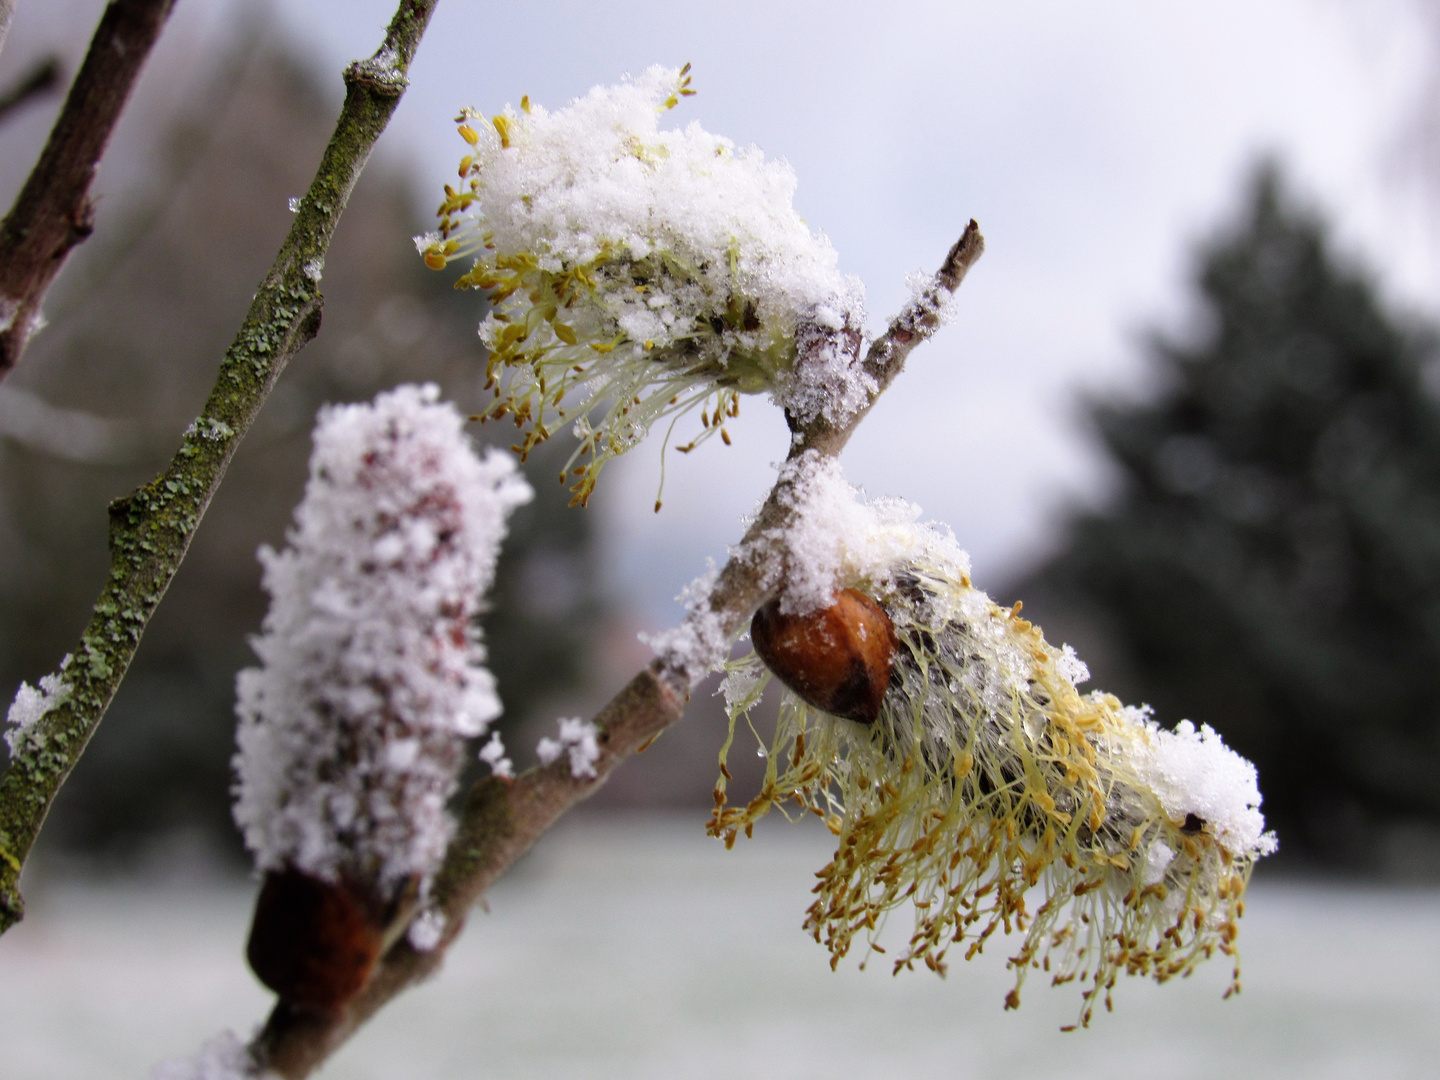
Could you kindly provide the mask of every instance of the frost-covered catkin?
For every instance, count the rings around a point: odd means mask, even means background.
[[[948,532],[917,524],[915,509],[897,501],[862,504],[832,462],[813,462],[799,485],[803,515],[789,537],[795,583],[771,610],[791,628],[843,611],[837,591],[848,588],[882,610],[893,628],[893,651],[878,676],[884,699],[858,721],[820,711],[814,686],[789,674],[783,700],[762,790],[747,806],[726,806],[725,751],[710,832],[731,843],[771,809],[793,802],[823,817],[839,839],[835,858],[821,873],[805,926],[838,962],[857,942],[874,947],[887,916],[902,904],[914,905],[914,934],[893,961],[896,971],[921,963],[942,973],[952,946],[973,957],[998,928],[1024,934],[1011,963],[1018,979],[1006,1006],[1018,1006],[1020,985],[1033,969],[1056,983],[1083,984],[1082,1024],[1121,974],[1146,974],[1164,982],[1217,951],[1231,955],[1252,864],[1276,846],[1261,817],[1255,769],[1206,728],[1182,724],[1172,733],[1110,695],[1077,690],[1089,674],[1070,648],[1055,649],[1014,609],[1001,608],[970,584],[968,560]],[[754,654],[732,665],[725,687],[733,725],[757,703],[770,674]],[[829,629],[809,639],[793,634],[792,648],[838,638]],[[852,677],[852,666],[829,664],[839,677]]]
[[[446,803],[456,784],[466,740],[482,734],[501,709],[474,622],[490,583],[508,514],[533,494],[507,455],[476,456],[456,409],[439,401],[436,387],[401,386],[368,403],[322,409],[314,437],[309,480],[284,552],[260,551],[271,608],[254,646],[262,665],[239,674],[236,820],[261,870],[291,869],[324,881],[362,883],[378,901],[423,881],[437,868],[453,829]]]
[[[521,107],[487,119],[468,109],[458,119],[467,148],[459,168],[460,186],[447,186],[438,231],[416,239],[427,264],[438,269],[450,260],[474,255],[474,265],[456,284],[485,291],[492,306],[479,331],[490,352],[487,386],[496,392],[488,417],[510,416],[528,431],[518,448],[524,454],[562,424],[572,424],[580,443],[560,479],[572,479],[577,503],[587,500],[603,462],[633,446],[660,418],[698,411],[700,423],[683,451],[716,434],[728,443],[726,420],[738,414],[740,394],[769,391],[804,422],[821,415],[835,422],[867,403],[876,386],[857,361],[864,295],[858,280],[840,274],[830,242],[812,233],[793,208],[795,177],[789,166],[691,125],[679,130],[661,130],[659,116],[691,94],[688,68],[652,68],[639,78],[597,89],[552,114],[522,98]]]

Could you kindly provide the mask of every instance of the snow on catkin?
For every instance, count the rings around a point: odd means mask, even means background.
[[[491,581],[508,514],[533,495],[507,455],[474,453],[460,414],[429,386],[401,386],[365,404],[326,407],[318,418],[307,486],[284,551],[260,550],[271,606],[260,635],[251,642],[262,665],[239,673],[235,817],[262,871],[290,866],[328,881],[347,878],[371,883],[383,894],[436,869],[454,827],[445,805],[455,786],[467,739],[480,735],[501,708],[474,621]]]
[[[573,423],[586,464],[574,473],[577,502],[587,499],[603,461],[627,450],[660,418],[699,410],[701,422],[686,450],[724,429],[726,419],[737,414],[740,394],[770,391],[804,422],[821,415],[835,422],[864,405],[876,388],[854,355],[863,319],[863,287],[837,270],[835,252],[826,238],[812,233],[793,208],[795,177],[789,166],[690,124],[682,129],[661,129],[659,117],[690,93],[688,71],[653,67],[638,78],[595,89],[554,113],[528,102],[488,119],[468,109],[458,119],[468,149],[460,164],[461,187],[447,186],[438,231],[416,239],[428,265],[440,269],[451,259],[474,255],[474,266],[456,285],[485,290],[492,306],[479,331],[491,354],[487,376],[497,395],[489,416],[511,415],[529,430],[521,449],[527,451],[563,423]]]
[[[1232,956],[1243,892],[1256,859],[1275,850],[1275,836],[1265,831],[1255,770],[1209,727],[1162,730],[1143,708],[1126,707],[1110,695],[1076,689],[1090,674],[1071,648],[1055,649],[1034,626],[971,585],[968,559],[947,529],[919,523],[917,509],[897,500],[862,501],[831,462],[801,458],[790,489],[799,520],[788,531],[788,576],[777,607],[799,613],[828,610],[840,588],[856,590],[877,603],[894,626],[894,653],[878,715],[872,724],[827,714],[786,688],[774,737],[764,749],[767,771],[761,792],[745,806],[727,806],[726,744],[710,832],[731,843],[773,807],[799,804],[825,819],[839,839],[835,858],[821,873],[805,926],[838,962],[858,939],[868,952],[891,910],[908,903],[915,911],[915,931],[893,962],[896,971],[920,963],[942,972],[952,946],[971,958],[998,928],[1025,935],[1011,962],[1018,982],[1006,1005],[1018,1005],[1020,984],[1036,968],[1057,984],[1075,980],[1085,986],[1081,1020],[1085,1023],[1120,973],[1148,974],[1163,982],[1218,951]],[[732,727],[758,703],[770,674],[753,654],[731,664],[725,688]]]

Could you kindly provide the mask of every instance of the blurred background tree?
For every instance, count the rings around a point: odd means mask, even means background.
[[[1396,825],[1440,822],[1440,411],[1436,403],[1437,339],[1430,329],[1385,309],[1372,278],[1336,254],[1323,221],[1298,203],[1275,164],[1265,164],[1252,177],[1240,219],[1200,246],[1196,283],[1199,319],[1192,332],[1176,337],[1153,333],[1145,344],[1157,389],[1147,401],[1089,403],[1087,412],[1121,479],[1118,493],[1106,509],[1072,514],[1063,549],[1016,590],[1055,639],[1067,636],[1092,663],[1098,684],[1128,700],[1147,700],[1167,726],[1182,718],[1211,724],[1259,769],[1267,817],[1280,833],[1282,854],[1337,866],[1381,868],[1387,847],[1378,841]]]
[[[163,465],[209,389],[216,365],[289,223],[288,199],[303,192],[333,123],[336,104],[282,46],[268,19],[256,19],[207,70],[208,85],[175,87],[190,104],[164,134],[144,189],[109,207],[104,227],[68,267],[48,305],[51,327],[34,340],[24,368],[0,390],[0,694],[52,667],[83,626],[105,570],[105,504],[153,475]],[[398,382],[435,380],[461,408],[478,408],[483,354],[474,333],[481,314],[474,296],[451,291],[449,280],[424,269],[407,238],[423,229],[409,185],[394,163],[380,159],[365,172],[338,231],[326,267],[323,333],[288,368],[234,464],[99,733],[58,800],[43,842],[51,849],[124,860],[187,836],[184,851],[240,852],[229,814],[235,671],[254,661],[245,642],[267,610],[254,551],[262,542],[279,546],[305,479],[311,423],[321,403],[365,399]],[[538,498],[514,516],[486,623],[491,660],[506,707],[501,732],[512,731],[546,703],[577,690],[589,674],[586,644],[603,612],[591,565],[595,518],[565,509],[569,494],[556,483],[558,445],[526,466]],[[505,431],[476,428],[477,438],[508,444]]]

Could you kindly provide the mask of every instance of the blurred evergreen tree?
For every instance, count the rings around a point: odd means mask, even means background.
[[[209,86],[171,88],[189,107],[162,136],[145,191],[118,199],[51,295],[50,322],[0,396],[0,697],[51,668],[80,633],[105,571],[106,504],[161,469],[205,397],[221,357],[289,223],[288,199],[304,191],[338,108],[259,19],[208,70]],[[474,293],[454,293],[447,278],[424,269],[408,238],[423,230],[407,179],[381,158],[365,172],[335,238],[324,272],[326,301],[321,334],[290,365],[243,445],[104,722],[57,803],[44,837],[46,846],[125,858],[159,837],[186,831],[231,852],[239,847],[228,813],[235,671],[254,662],[245,638],[258,630],[266,608],[255,551],[262,542],[280,546],[305,480],[311,423],[321,403],[365,399],[400,381],[434,381],[463,409],[479,409],[484,354],[474,334],[481,315]],[[526,468],[538,498],[514,515],[486,622],[491,661],[506,708],[500,730],[512,730],[546,699],[575,689],[588,674],[586,648],[601,615],[592,566],[593,515],[567,509],[568,493],[555,482],[560,445],[543,448]],[[477,438],[508,442],[505,430],[476,428]]]
[[[1122,492],[1109,509],[1073,519],[1066,548],[1031,581],[1040,599],[1109,631],[1124,663],[1096,665],[1097,683],[1151,703],[1162,720],[1208,722],[1258,765],[1266,812],[1290,854],[1350,866],[1374,863],[1376,827],[1406,819],[1440,819],[1440,414],[1432,388],[1437,354],[1432,333],[1404,325],[1384,309],[1373,282],[1335,256],[1321,219],[1296,205],[1276,167],[1267,164],[1255,176],[1243,220],[1202,248],[1197,280],[1203,327],[1186,341],[1153,335],[1147,348],[1161,389],[1148,403],[1090,405],[1093,425],[1123,476]]]

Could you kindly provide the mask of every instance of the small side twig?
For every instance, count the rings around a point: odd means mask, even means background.
[[[434,950],[419,952],[403,936],[383,957],[372,980],[340,1015],[326,1016],[277,1005],[249,1049],[257,1067],[293,1080],[308,1076],[393,996],[435,972],[475,902],[564,812],[600,787],[615,767],[680,718],[691,689],[707,672],[693,663],[662,655],[639,674],[595,716],[601,750],[593,778],[575,778],[564,756],[549,766],[530,770],[512,781],[491,777],[478,782],[469,794],[459,827],[433,887],[433,902],[447,917],[443,938]],[[834,427],[819,419],[796,430],[788,460],[809,454],[836,457],[874,402],[899,374],[910,351],[939,328],[941,308],[983,251],[984,241],[972,220],[926,291],[910,303],[871,346],[863,360],[878,385],[868,404]],[[705,624],[704,635],[732,639],[777,586],[786,553],[777,539],[794,520],[793,472],[784,470],[741,544],[722,569],[707,597],[691,612],[686,624]]]
[[[398,104],[411,59],[438,0],[402,0],[376,57],[353,64],[345,73],[346,99],[319,167],[270,270],[260,284],[247,315],[222,362],[212,392],[165,473],[110,506],[110,572],[85,631],[62,672],[67,694],[24,731],[0,784],[0,934],[23,916],[18,879],[50,806],[100,722],[133,657],[146,624],[163,597],[240,442],[291,357],[319,331],[322,300],[319,288],[324,259],[336,226],[371,151]]]
[[[29,338],[38,327],[41,301],[71,250],[93,232],[95,212],[90,189],[109,138],[147,58],[173,7],[174,0],[112,0],[101,18],[85,58],[40,157],[6,218],[0,224],[0,379],[16,365]]]
[[[41,96],[58,87],[61,79],[61,66],[58,56],[49,56],[38,61],[8,90],[0,91],[0,122],[4,121],[8,115],[33,99]]]

